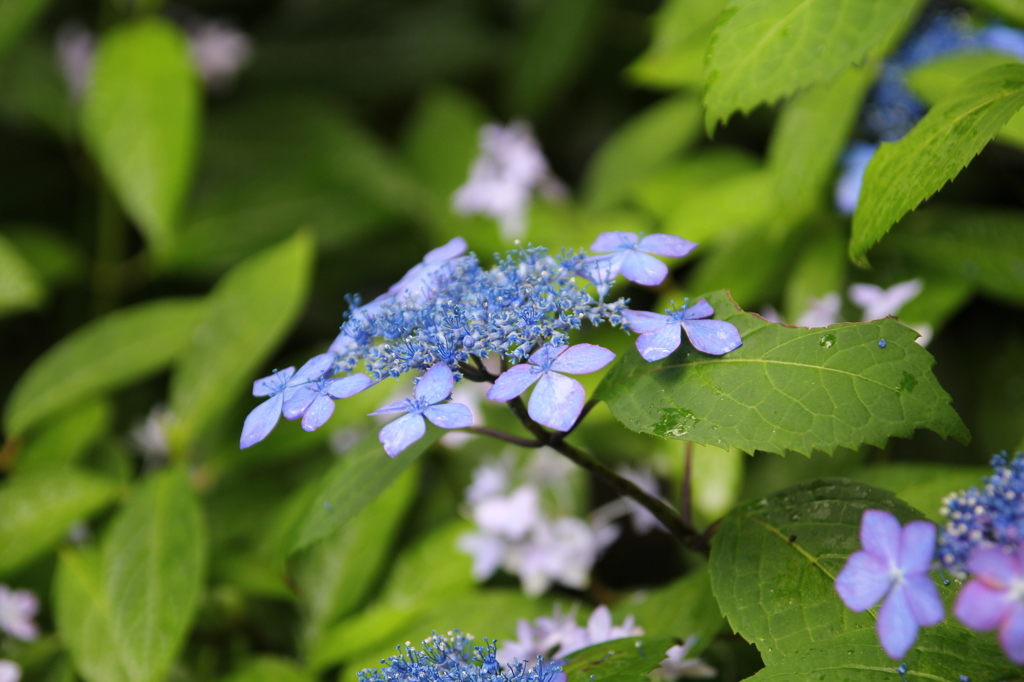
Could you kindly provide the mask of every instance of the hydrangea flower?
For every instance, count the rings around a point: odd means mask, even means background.
[[[525,661],[553,658],[558,661],[575,652],[594,645],[626,637],[644,635],[644,629],[636,625],[633,615],[628,615],[620,626],[614,625],[610,610],[603,604],[595,608],[585,625],[579,625],[576,621],[577,606],[563,615],[559,606],[555,607],[554,615],[537,617],[533,622],[521,618],[517,623],[516,640],[505,642],[498,653],[499,660],[509,662],[514,660]]]
[[[870,509],[863,513],[860,529],[860,538],[863,549],[852,554],[835,581],[835,587],[846,606],[856,612],[867,610],[884,598],[877,620],[877,631],[883,648],[890,657],[896,660],[901,659],[915,642],[919,626],[934,626],[944,618],[944,610],[937,588],[927,574],[933,557],[936,533],[936,525],[925,521],[911,521],[902,528],[894,515],[885,511]]]
[[[1007,553],[1002,547],[988,547],[977,551],[969,558],[967,566],[973,578],[964,585],[957,598],[953,611],[957,618],[969,628],[982,631],[992,630],[998,627],[1000,644],[1010,660],[1019,665],[1024,665],[1024,547],[1020,547],[1013,553]]]
[[[654,530],[666,530],[664,526],[654,515],[651,511],[631,498],[627,497],[620,497],[601,506],[593,512],[593,517],[604,523],[609,523],[623,517],[628,517],[633,531],[638,535],[645,535]],[[644,492],[653,497],[662,499],[657,479],[652,471],[645,468],[621,466],[616,468],[616,473],[623,478],[635,484]]]
[[[848,148],[841,159],[841,171],[836,183],[834,193],[834,202],[839,213],[845,216],[851,216],[855,211],[858,203],[866,168],[877,150],[878,145],[855,140]]]
[[[566,632],[555,655],[556,658],[561,658],[590,646],[626,637],[643,635],[645,631],[642,627],[637,626],[633,615],[627,615],[621,625],[615,626],[610,611],[606,605],[601,604],[591,614],[585,627],[579,626]]]
[[[665,234],[653,234],[641,237],[635,233],[619,231],[601,233],[591,245],[591,251],[608,255],[588,257],[583,269],[584,276],[591,278],[587,273],[594,272],[595,282],[606,283],[620,273],[629,281],[648,286],[660,285],[668,274],[668,267],[653,255],[668,257],[684,257],[697,247],[697,244],[677,236]]]
[[[667,650],[665,658],[661,661],[659,667],[650,673],[652,678],[661,682],[673,682],[681,678],[700,679],[708,679],[716,677],[718,673],[714,668],[698,658],[686,658],[697,641],[696,635],[691,635],[681,644],[674,645]]]
[[[897,315],[904,305],[918,296],[923,289],[923,282],[919,277],[884,288],[868,283],[856,283],[849,286],[848,295],[853,303],[863,310],[862,321],[867,321],[881,319],[891,315]]]
[[[600,346],[585,343],[571,346],[546,345],[531,355],[526,363],[513,366],[498,377],[487,394],[488,399],[498,402],[506,402],[520,396],[527,388],[536,383],[528,404],[528,412],[531,418],[538,423],[559,431],[569,431],[582,411],[585,400],[585,390],[579,382],[563,374],[586,374],[600,370],[615,358],[615,353]]]
[[[713,308],[703,298],[690,307],[688,300],[680,310],[666,309],[666,314],[643,311],[624,310],[623,315],[630,330],[639,333],[636,346],[642,357],[651,362],[665,358],[678,348],[681,342],[681,329],[685,332],[692,345],[699,351],[719,356],[742,345],[742,340],[735,326],[728,322],[704,319],[714,314]]]
[[[7,586],[0,584],[0,630],[17,639],[25,641],[33,641],[39,636],[39,630],[33,620],[39,611],[39,603],[35,594],[28,590],[14,590]]]
[[[0,682],[19,682],[22,675],[21,667],[15,662],[10,660],[0,659]]]
[[[388,404],[373,412],[369,416],[406,412],[404,416],[386,425],[379,433],[379,440],[389,456],[393,457],[421,438],[426,430],[424,416],[437,426],[448,429],[465,428],[472,425],[473,418],[469,408],[459,403],[438,404],[450,397],[454,384],[453,373],[446,365],[439,363],[428,369],[416,384],[413,397]]]

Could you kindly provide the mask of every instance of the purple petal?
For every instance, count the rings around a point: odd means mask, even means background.
[[[255,381],[253,387],[253,396],[259,397],[274,395],[281,392],[286,386],[289,380],[295,372],[294,366],[273,373],[273,374]]]
[[[469,408],[465,405],[458,403],[449,403],[442,405],[433,405],[424,410],[424,416],[437,426],[442,428],[451,429],[465,428],[473,425],[473,415]]]
[[[405,400],[400,400],[388,404],[368,414],[367,416],[376,416],[386,414],[402,412],[409,412],[409,403]]]
[[[694,250],[698,244],[674,235],[657,233],[645,236],[639,242],[637,246],[638,250],[665,257],[684,257]]]
[[[433,263],[442,262],[463,255],[468,250],[468,246],[464,238],[460,236],[452,239],[447,243],[428,252],[422,259],[424,263]]]
[[[925,626],[934,626],[943,620],[945,614],[943,605],[936,585],[927,574],[905,576],[905,594],[911,610],[918,625]]]
[[[638,236],[634,233],[621,231],[615,231],[601,233],[591,245],[590,250],[599,253],[615,251],[635,245],[639,240]]]
[[[894,515],[888,512],[874,509],[868,509],[863,513],[859,533],[863,549],[868,552],[884,560],[887,566],[897,566],[899,557],[899,544],[902,534],[899,522]]]
[[[1011,604],[1007,597],[1006,591],[995,589],[978,580],[970,580],[963,587],[958,595],[953,608],[953,613],[965,626],[974,630],[984,631],[996,628],[1007,613]]]
[[[529,400],[528,409],[529,416],[541,425],[560,431],[568,431],[579,416],[585,401],[585,390],[578,381],[550,371],[542,375]]]
[[[699,351],[713,355],[722,355],[735,349],[742,345],[742,340],[736,327],[728,322],[716,320],[684,320],[681,325],[692,345]]]
[[[835,589],[847,607],[856,612],[861,612],[875,605],[885,594],[891,583],[887,566],[874,555],[864,551],[857,551],[850,556],[844,567],[835,580]]]
[[[570,347],[556,358],[552,364],[552,370],[569,374],[586,374],[600,370],[615,359],[615,353],[597,345],[583,343]]]
[[[568,346],[564,345],[559,345],[548,343],[533,353],[528,359],[531,364],[539,366],[553,362],[553,361],[567,350]]]
[[[918,631],[918,625],[910,608],[906,595],[904,585],[898,584],[893,586],[879,611],[877,626],[877,631],[883,648],[890,657],[895,660],[902,659],[915,641]]]
[[[424,435],[426,429],[423,417],[417,414],[407,414],[383,427],[379,433],[379,440],[389,456],[394,457]]]
[[[534,366],[523,363],[514,366],[502,373],[495,381],[492,387],[485,396],[490,400],[497,402],[505,402],[519,396],[541,376],[540,372],[536,371]]]
[[[682,315],[683,319],[691,320],[707,318],[713,316],[714,310],[712,306],[704,299],[700,299],[694,304],[687,306]]]
[[[636,251],[628,251],[623,257],[620,269],[621,274],[628,280],[646,286],[655,286],[663,282],[668,273],[668,267],[662,262],[656,258]]]
[[[934,556],[936,537],[936,525],[927,521],[911,521],[903,528],[901,537],[899,567],[907,574],[924,573],[929,570]]]
[[[1006,553],[998,546],[976,550],[968,560],[967,565],[968,569],[975,577],[994,589],[1009,589],[1010,585],[1020,578],[1019,566],[1015,557]]]
[[[668,325],[673,325],[677,324],[667,315],[646,311],[636,311],[625,309],[621,312],[626,320],[629,330],[639,334],[643,334],[657,331]]]
[[[290,389],[283,394],[285,398],[283,409],[283,414],[286,419],[293,420],[302,416],[314,400],[320,394],[315,386],[311,384],[306,384],[301,386]]]
[[[374,383],[366,374],[358,373],[343,378],[328,380],[325,384],[325,389],[330,396],[336,399],[341,399],[350,397],[366,389]]]
[[[443,363],[435,363],[420,378],[413,392],[417,398],[425,400],[429,404],[436,404],[449,396],[454,386],[454,377],[449,367]]]
[[[582,276],[594,283],[606,283],[611,281],[618,275],[622,259],[615,255],[588,256],[583,263],[580,272]]]
[[[283,394],[279,393],[254,408],[245,419],[240,441],[240,448],[245,449],[266,438],[275,427],[280,417],[283,403]]]
[[[1004,620],[999,631],[999,641],[1008,658],[1018,665],[1024,665],[1024,607],[1019,603],[1013,603],[1010,612]]]
[[[639,352],[644,359],[651,362],[663,359],[677,349],[681,341],[681,328],[679,324],[673,322],[658,330],[648,333],[641,334],[637,340],[636,345]]]
[[[335,410],[335,405],[333,400],[329,396],[319,393],[304,414],[301,423],[303,430],[310,432],[314,431],[325,424]]]
[[[328,352],[314,357],[307,361],[292,378],[289,383],[294,386],[321,378],[332,366],[337,357],[334,353]]]

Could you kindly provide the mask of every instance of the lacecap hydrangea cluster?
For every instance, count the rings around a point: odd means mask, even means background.
[[[269,398],[246,417],[240,441],[244,449],[266,438],[282,416],[291,420],[301,419],[303,430],[312,431],[323,425],[333,413],[335,400],[349,397],[385,379],[419,371],[413,395],[370,413],[402,415],[381,430],[379,438],[389,456],[398,454],[425,434],[425,420],[446,429],[472,427],[473,415],[466,406],[449,400],[457,380],[494,381],[486,397],[495,402],[513,401],[532,387],[527,413],[537,423],[560,432],[570,431],[581,413],[586,399],[582,384],[566,375],[598,372],[616,357],[612,351],[589,343],[569,345],[569,335],[585,323],[615,325],[638,333],[637,349],[648,362],[665,358],[680,345],[683,331],[697,351],[721,356],[743,343],[733,324],[708,318],[715,312],[704,299],[659,313],[627,310],[627,300],[604,301],[619,276],[642,285],[659,285],[669,269],[658,257],[686,257],[698,245],[675,235],[609,232],[599,235],[590,248],[597,255],[568,251],[553,255],[541,247],[518,247],[497,258],[495,266],[485,269],[460,237],[430,252],[385,293],[365,305],[354,296],[340,333],[327,352],[311,359],[296,371],[294,366],[255,381],[253,395]],[[495,378],[483,369],[482,360],[497,354],[509,368]]]

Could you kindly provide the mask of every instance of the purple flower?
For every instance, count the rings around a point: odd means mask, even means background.
[[[343,378],[331,379],[327,375],[334,373],[337,356],[329,352],[314,357],[305,363],[288,383],[284,393],[283,415],[290,420],[302,418],[302,428],[307,431],[315,430],[324,424],[334,412],[333,400],[349,397],[358,393],[374,383],[366,374],[354,374]]]
[[[487,394],[488,399],[498,402],[506,402],[517,397],[533,384],[538,383],[529,400],[528,411],[531,418],[538,423],[559,431],[568,431],[580,416],[585,400],[585,390],[579,382],[560,373],[587,374],[603,368],[615,358],[615,353],[602,347],[590,344],[580,344],[573,346],[556,346],[548,344],[532,354],[527,363],[517,364],[499,376]]]
[[[712,316],[715,310],[702,298],[693,306],[686,305],[680,310],[666,310],[666,314],[641,311],[622,310],[629,329],[640,334],[636,346],[642,357],[650,362],[662,359],[669,355],[681,344],[681,329],[685,331],[689,340],[697,350],[714,355],[721,355],[733,350],[743,344],[737,328],[729,322],[703,319]]]
[[[244,423],[240,441],[240,448],[245,449],[265,439],[274,428],[280,417],[284,400],[284,394],[295,371],[295,367],[289,367],[255,381],[253,387],[253,395],[257,397],[270,396],[267,400],[252,410],[246,418]]]
[[[641,237],[632,232],[615,231],[600,234],[590,247],[593,252],[610,254],[591,258],[587,260],[591,266],[587,270],[593,269],[600,273],[603,280],[608,280],[620,272],[629,280],[639,284],[651,286],[660,284],[669,272],[665,264],[650,254],[666,257],[685,257],[698,245],[675,235],[661,234],[654,234]]]
[[[408,413],[383,427],[379,434],[379,439],[388,455],[394,457],[424,435],[426,429],[424,416],[438,427],[450,429],[465,428],[473,424],[472,414],[467,406],[458,403],[438,404],[449,397],[454,386],[454,377],[450,369],[443,363],[437,363],[430,367],[420,378],[414,389],[414,397],[392,403],[372,412],[370,416],[402,412]]]
[[[999,641],[1010,660],[1019,665],[1024,664],[1024,546],[1020,546],[1014,554],[1009,554],[1001,547],[992,547],[976,550],[969,559],[967,565],[974,578],[966,583],[957,597],[953,612],[962,623],[971,629],[984,631],[999,628]]]
[[[38,636],[39,632],[38,627],[33,620],[39,611],[39,601],[35,594],[28,590],[20,590],[12,589],[5,585],[0,584],[0,631],[4,632],[16,639],[24,641],[34,641]]]
[[[915,641],[919,627],[938,624],[944,618],[944,609],[936,586],[927,574],[934,554],[936,535],[936,525],[925,521],[913,521],[901,528],[898,520],[889,512],[870,509],[864,512],[860,528],[860,538],[863,549],[852,554],[835,581],[835,587],[846,606],[857,612],[868,610],[884,597],[884,601],[878,614],[877,631],[883,648],[890,657],[897,660],[903,657]]]

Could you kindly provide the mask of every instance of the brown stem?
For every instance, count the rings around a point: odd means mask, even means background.
[[[461,430],[468,432],[487,436],[524,447],[531,448],[538,448],[546,445],[542,441],[536,440],[531,440],[523,438],[497,430],[486,427],[470,426]]]
[[[682,484],[680,505],[682,519],[688,524],[692,524],[692,466],[693,442],[686,442],[684,449],[684,472]]]

